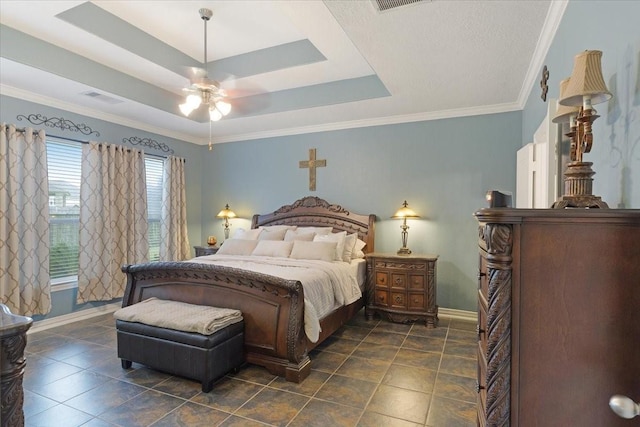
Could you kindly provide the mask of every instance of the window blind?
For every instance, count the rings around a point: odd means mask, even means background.
[[[78,233],[80,205],[81,160],[82,152],[80,143],[51,139],[47,139],[47,152],[49,195],[50,236],[50,275],[53,283],[64,281],[71,276],[77,276],[78,262]]]

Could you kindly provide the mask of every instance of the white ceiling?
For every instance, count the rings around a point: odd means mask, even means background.
[[[18,97],[203,145],[209,141],[209,123],[182,116],[177,107],[189,82],[182,71],[164,63],[167,56],[148,46],[163,46],[177,51],[170,57],[194,61],[183,66],[203,63],[203,24],[197,10],[205,6],[214,12],[208,27],[208,59],[214,70],[221,59],[241,56],[251,65],[285,61],[279,68],[236,79],[225,70],[216,70],[226,75],[221,84],[232,96],[233,114],[211,125],[214,143],[317,131],[516,110],[521,109],[534,84],[538,84],[542,62],[567,2],[544,1],[446,0],[425,1],[380,12],[371,0],[203,1],[1,1],[0,5],[2,49],[0,53],[0,93]],[[280,54],[282,58],[268,58],[279,46],[307,40],[305,52],[314,47],[323,59],[307,63],[296,54]],[[61,14],[76,8],[98,14],[79,25]],[[91,90],[124,102],[111,104],[81,94]],[[127,33],[108,23],[113,18],[132,25],[133,32]],[[107,32],[101,35],[98,29],[103,17]],[[98,72],[110,77],[101,80],[94,78]],[[59,51],[48,43],[70,52]]]

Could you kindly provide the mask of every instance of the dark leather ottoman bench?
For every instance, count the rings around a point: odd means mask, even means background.
[[[230,371],[238,368],[244,361],[244,322],[240,321],[226,326],[210,335],[205,335],[195,332],[188,332],[150,325],[144,323],[116,320],[117,338],[117,351],[123,368],[127,369],[131,367],[132,362],[143,364],[157,370],[180,376],[197,380],[202,383],[202,392],[210,392],[215,381]]]

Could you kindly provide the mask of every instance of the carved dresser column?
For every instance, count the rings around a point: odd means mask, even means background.
[[[478,414],[480,425],[495,426],[508,426],[510,422],[511,348],[512,260],[513,226],[504,224],[480,223],[479,230],[480,264],[478,277],[479,281],[479,313],[478,336],[479,343],[478,396]]]
[[[24,351],[26,344],[26,333],[33,323],[32,318],[12,314],[5,305],[0,304],[0,355],[1,411],[0,418],[2,427],[24,426],[23,400],[24,396],[22,382],[26,361],[24,355]]]

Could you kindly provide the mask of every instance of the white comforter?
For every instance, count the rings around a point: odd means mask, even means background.
[[[317,342],[321,328],[318,320],[332,311],[335,307],[350,304],[360,298],[362,294],[353,270],[348,263],[313,260],[304,260],[257,256],[210,255],[195,258],[189,261],[194,262],[212,264],[248,270],[292,280],[298,280],[302,283],[304,291],[304,309],[305,332],[310,341]]]

